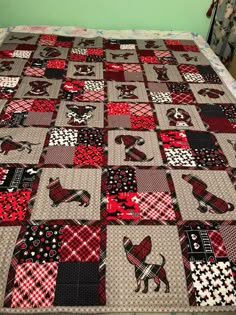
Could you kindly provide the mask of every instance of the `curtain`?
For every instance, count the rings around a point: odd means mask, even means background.
[[[226,67],[230,65],[235,51],[236,51],[236,0],[219,0],[217,4],[216,12],[214,21],[213,26],[212,35],[210,45],[214,52],[219,56],[221,60],[225,65]]]

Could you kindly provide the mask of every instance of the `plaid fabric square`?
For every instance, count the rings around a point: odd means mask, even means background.
[[[54,46],[56,42],[57,36],[52,34],[44,34],[40,36],[39,45],[48,46]]]
[[[151,97],[153,102],[156,103],[172,103],[172,99],[171,94],[170,92],[150,92]]]
[[[84,145],[80,145],[76,147],[75,156],[74,154],[73,163],[76,165],[86,165],[99,166],[103,166],[104,161],[103,158],[104,153],[102,147],[90,146],[92,145],[86,146]]]
[[[141,66],[138,64],[123,64],[123,70],[126,72],[142,72]]]
[[[235,248],[236,240],[236,226],[228,225],[220,225],[220,227],[219,229],[222,237],[224,241],[225,246],[227,251],[228,257],[233,263],[236,263],[236,246]]]
[[[131,128],[134,129],[151,129],[149,130],[155,129],[156,125],[152,116],[140,116],[132,115],[130,116]]]
[[[61,246],[61,242],[60,242],[62,231],[61,233],[62,227],[58,225],[27,225],[26,231],[22,240],[21,248],[19,256],[19,263],[42,263],[55,262],[59,261],[59,253],[58,251]]]
[[[139,103],[141,104],[129,104],[130,111],[131,115],[138,116],[148,116],[152,117],[153,115],[151,106],[149,104],[145,104]]]
[[[86,62],[87,58],[86,59],[86,55],[82,54],[71,53],[69,57],[69,60],[74,61],[82,62]]]
[[[209,229],[208,234],[210,238],[213,250],[216,257],[226,257],[227,255],[226,249],[224,243],[224,242],[221,235],[219,231],[215,230],[210,230]]]
[[[206,82],[204,78],[201,74],[197,73],[183,73],[183,75],[184,79],[188,82],[193,82],[202,83]]]
[[[193,155],[191,149],[173,148],[175,149],[164,149],[168,165],[175,166],[194,167],[198,166],[197,165]]]
[[[31,112],[53,112],[56,104],[58,102],[55,100],[49,100],[43,99],[45,100],[34,100],[32,105],[30,109],[28,110]]]
[[[137,193],[131,192],[121,192],[116,195],[110,195],[108,192],[106,197],[107,201],[107,220],[115,220],[117,219],[122,220],[140,220],[140,210],[138,201],[138,197]]]
[[[35,76],[40,77],[44,76],[44,75],[46,68],[29,67],[28,67],[27,66],[24,72],[24,75],[29,76]]]
[[[0,222],[4,222],[11,221],[20,220],[20,221],[24,220],[27,211],[30,198],[31,192],[30,190],[26,190],[20,189],[15,192],[0,192]]]
[[[171,93],[172,103],[177,104],[185,103],[187,104],[191,104],[195,102],[195,99],[192,93],[192,92],[188,93]]]
[[[20,112],[29,111],[34,101],[32,100],[13,100],[15,101],[11,101],[7,107],[6,112],[7,113]]]
[[[141,219],[146,220],[175,220],[176,218],[172,200],[171,195],[169,192],[157,192],[153,193],[147,192],[143,192],[145,193],[138,193],[139,202],[140,206],[140,213]]]
[[[86,50],[86,54],[88,55],[103,56],[104,52],[102,48],[87,48]]]
[[[160,63],[157,58],[156,56],[140,56],[140,59],[142,63],[145,63],[156,64]]]
[[[180,64],[178,68],[181,73],[194,73],[199,74],[199,70],[198,70],[197,66],[188,64]]]
[[[49,146],[75,146],[77,143],[78,130],[73,129],[59,128],[53,128],[51,132],[49,143]]]
[[[155,56],[160,58],[167,57],[172,57],[172,56],[171,52],[166,50],[167,51],[154,51]]]
[[[126,114],[129,115],[130,113],[130,108],[128,103],[108,103],[107,106],[108,111],[108,115],[122,115]]]
[[[55,292],[57,272],[58,268],[57,263],[47,263],[43,264],[33,263],[27,263],[17,266],[12,297],[11,308],[41,308],[51,306],[53,306],[54,296],[55,298]]]
[[[105,95],[104,91],[85,91],[80,98],[79,96],[78,99],[78,100],[89,101],[104,101]],[[75,101],[77,99],[76,95],[75,97]]]
[[[66,225],[62,231],[63,235],[62,236],[62,246],[60,252],[60,261],[64,262],[68,261],[69,262],[74,262],[78,261],[87,262],[92,262],[99,261],[100,257],[100,226],[88,226],[84,225],[80,226]]]
[[[201,262],[190,262],[191,273],[193,281],[193,285],[195,290],[195,294],[196,302],[198,306],[208,306],[231,305],[236,305],[235,287],[235,283],[230,265],[230,262],[218,262],[214,263],[208,262],[209,263]]]

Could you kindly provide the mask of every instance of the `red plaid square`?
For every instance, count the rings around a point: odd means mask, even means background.
[[[196,66],[194,65],[184,64],[180,64],[178,68],[180,72],[185,73],[198,73],[199,75],[199,72]]]
[[[173,104],[179,104],[183,103],[184,105],[184,103],[191,104],[195,102],[195,101],[194,97],[192,93],[171,93],[172,100]]]
[[[12,301],[11,308],[27,308],[44,307],[53,306],[53,303],[55,294],[56,280],[58,268],[57,263],[47,263],[43,264],[33,263],[26,263],[17,266],[16,272],[13,292],[12,297]]]
[[[73,226],[66,225],[62,231],[62,245],[60,251],[60,261],[64,262],[67,261],[73,262],[77,261],[88,262],[92,262],[99,261],[100,253],[100,227],[96,226],[85,226],[87,225],[79,226]]]
[[[142,63],[145,63],[156,64],[160,63],[157,58],[156,56],[141,56],[140,58]]]
[[[130,118],[131,124],[131,128],[134,129],[155,129],[156,125],[152,116],[139,116],[131,115]]]
[[[25,75],[28,76],[33,76],[42,77],[44,75],[46,68],[29,67],[28,67],[27,66],[24,72]]]
[[[55,46],[60,47],[58,46],[62,47],[65,47],[70,48],[72,46],[72,42],[68,41],[57,41],[55,45]]]
[[[214,253],[216,257],[228,256],[227,255],[226,249],[225,247],[224,242],[219,231],[214,230],[210,230],[209,232],[208,230],[208,234],[210,238]]]
[[[6,110],[7,113],[18,112],[22,112],[30,110],[31,107],[34,101],[35,100],[13,100],[15,101],[11,101]]]
[[[47,63],[47,68],[51,68],[64,69],[66,65],[66,61],[61,59],[57,59],[59,60],[48,60]]]
[[[130,113],[129,108],[129,104],[127,103],[108,103],[107,105],[108,111],[108,115],[126,115],[124,114],[129,115]]]
[[[82,95],[82,100],[85,101],[104,101],[104,91],[85,91]],[[75,98],[76,100],[76,95]]]
[[[123,64],[123,67],[124,71],[129,72],[142,72],[141,66],[138,64]]]
[[[175,220],[176,218],[172,200],[171,195],[169,192],[159,192],[151,193],[146,192],[142,193],[138,193],[139,202],[140,206],[140,211],[141,219],[148,220]]]
[[[130,112],[132,115],[139,116],[153,116],[152,109],[149,104],[141,103],[139,104],[129,104]]]
[[[181,41],[179,40],[175,40],[169,39],[171,40],[165,40],[165,43],[168,45],[182,45]]]
[[[49,100],[43,99],[45,100],[34,100],[32,105],[29,111],[34,112],[53,112],[56,104],[56,100]]]
[[[154,51],[155,56],[160,58],[163,57],[172,57],[172,55],[170,51]]]
[[[55,45],[57,37],[56,35],[44,34],[42,35],[41,36],[39,41],[39,45],[51,46]]]

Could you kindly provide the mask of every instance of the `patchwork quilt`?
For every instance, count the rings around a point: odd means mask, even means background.
[[[71,312],[186,311],[236,311],[236,100],[193,40],[155,39],[149,40],[89,38],[27,33],[9,33],[0,47],[0,294],[0,314],[31,311],[36,313]]]

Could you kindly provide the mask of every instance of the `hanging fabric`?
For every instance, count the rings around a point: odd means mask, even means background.
[[[212,35],[210,45],[213,50],[220,58],[225,65],[225,66],[229,66],[232,60],[236,46],[236,0],[219,0],[217,6],[215,17],[213,25]],[[212,1],[212,4],[207,14],[211,15],[213,9],[215,4],[213,3],[216,1]]]

